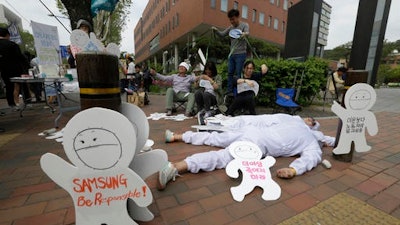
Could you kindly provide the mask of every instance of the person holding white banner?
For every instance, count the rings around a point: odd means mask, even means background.
[[[215,113],[214,108],[217,109],[218,98],[221,98],[222,93],[221,92],[222,79],[220,75],[217,74],[217,70],[216,65],[212,62],[207,62],[205,65],[203,75],[200,76],[200,80],[198,84],[200,87],[195,93],[195,99],[197,106],[198,112],[199,110],[198,117],[203,119],[211,116]]]
[[[256,106],[255,99],[254,99],[257,94],[258,90],[258,85],[257,81],[260,81],[262,77],[268,72],[268,68],[264,63],[261,67],[261,72],[254,72],[255,66],[254,62],[250,61],[246,61],[244,65],[243,72],[244,72],[243,77],[244,78],[234,77],[234,82],[237,86],[238,93],[229,107],[226,113],[228,115],[234,116],[235,111],[240,110],[238,109],[248,110],[250,115],[256,115],[255,106]]]

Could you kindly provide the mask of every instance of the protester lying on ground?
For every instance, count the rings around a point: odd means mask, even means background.
[[[178,74],[174,74],[169,76],[162,75],[158,73],[152,68],[149,73],[158,79],[165,81],[172,82],[172,88],[168,88],[166,92],[166,110],[167,116],[171,116],[174,102],[181,101],[187,101],[185,116],[189,117],[194,115],[193,111],[195,102],[195,98],[193,93],[191,93],[191,87],[193,83],[199,79],[199,76],[187,75],[189,69],[189,65],[185,61],[179,64],[178,70]]]
[[[335,138],[324,136],[321,132],[310,129],[316,126],[313,119],[307,117],[304,121],[295,116],[286,116],[282,114],[276,115],[263,115],[266,121],[262,126],[258,123],[263,116],[255,117],[253,121],[256,125],[250,123],[240,125],[237,130],[222,132],[196,132],[188,131],[182,134],[175,134],[168,130],[166,132],[166,142],[182,141],[195,145],[206,145],[222,147],[222,150],[198,153],[188,157],[182,161],[174,163],[170,162],[162,168],[159,172],[158,186],[159,190],[165,189],[166,185],[172,178],[173,181],[178,174],[187,172],[196,173],[200,171],[212,171],[216,169],[223,169],[233,158],[230,154],[227,148],[230,144],[236,141],[249,141],[259,146],[263,153],[263,157],[267,156],[280,157],[289,157],[299,155],[301,156],[296,159],[286,168],[282,168],[277,171],[277,176],[281,178],[292,178],[297,175],[301,175],[315,167],[321,162],[321,157],[322,153],[320,145],[316,138],[320,138],[320,141],[325,141],[327,145],[333,145]],[[247,121],[251,120],[251,116],[247,116]],[[311,128],[309,124],[311,121]]]

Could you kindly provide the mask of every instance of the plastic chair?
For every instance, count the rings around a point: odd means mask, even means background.
[[[299,110],[301,109],[301,106],[296,103],[293,99],[295,95],[295,89],[293,88],[277,88],[276,93],[276,100],[275,102],[277,106],[274,111],[275,113],[281,111],[278,109],[284,109],[288,114],[293,115]]]
[[[186,100],[183,100],[179,101],[174,101],[173,105],[174,104],[172,111],[175,112],[176,112],[180,109],[182,109],[184,112],[186,109],[186,105],[185,105],[187,101]]]

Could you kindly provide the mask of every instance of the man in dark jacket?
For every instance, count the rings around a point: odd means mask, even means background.
[[[17,44],[9,40],[10,38],[10,34],[7,28],[0,28],[0,70],[1,76],[5,84],[6,88],[6,96],[8,104],[11,108],[16,106],[14,99],[14,84],[10,80],[11,77],[19,77],[23,72],[23,65],[26,60],[19,47]]]

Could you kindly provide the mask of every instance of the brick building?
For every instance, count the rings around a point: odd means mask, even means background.
[[[165,63],[166,60],[172,60],[175,68],[183,58],[179,57],[186,46],[194,46],[197,38],[211,31],[211,26],[215,26],[221,29],[228,27],[230,24],[226,14],[230,9],[235,8],[239,10],[241,14],[241,20],[248,23],[250,27],[250,36],[256,38],[263,40],[282,48],[285,41],[287,14],[288,8],[301,0],[235,0],[149,0],[141,18],[134,29],[135,45],[135,54],[136,62],[142,62],[148,60]]]

